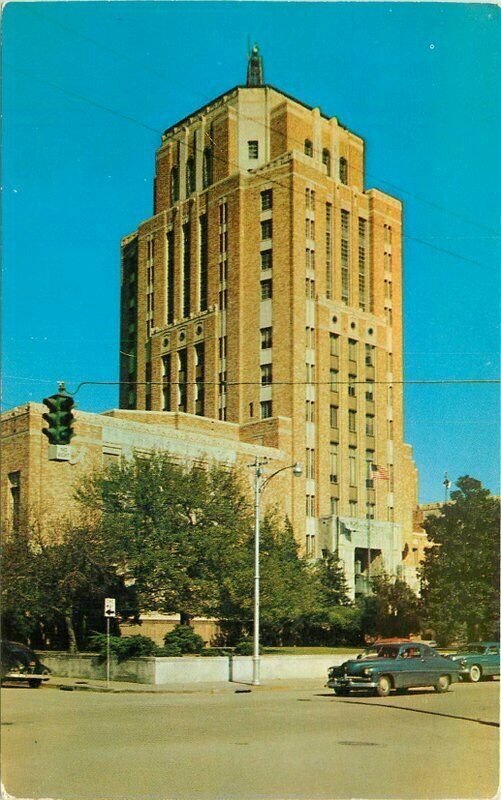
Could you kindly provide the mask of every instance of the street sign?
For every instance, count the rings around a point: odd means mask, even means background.
[[[111,618],[116,616],[116,602],[115,598],[105,598],[104,605],[104,614],[106,618]]]

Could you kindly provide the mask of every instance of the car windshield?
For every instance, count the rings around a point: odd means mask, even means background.
[[[484,654],[485,650],[484,646],[476,644],[469,644],[458,649],[458,653],[471,654]]]
[[[378,658],[396,659],[399,651],[399,646],[380,646],[378,653]]]
[[[359,659],[365,660],[366,659],[372,659],[378,657],[380,646],[378,647],[371,647],[367,648],[360,654]]]

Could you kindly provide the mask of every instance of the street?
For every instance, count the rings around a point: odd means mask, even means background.
[[[235,685],[221,692],[167,693],[118,693],[69,692],[43,687],[37,691],[20,688],[2,688],[2,778],[6,791],[17,798],[52,798],[59,800],[194,800],[278,798],[311,800],[333,798],[488,798],[496,794],[498,783],[499,709],[499,681],[454,685],[449,693],[439,695],[430,690],[417,690],[383,699],[366,695],[337,698],[319,682],[307,681],[299,688],[261,686],[248,692]]]

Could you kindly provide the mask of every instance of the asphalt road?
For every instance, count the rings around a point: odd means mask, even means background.
[[[2,689],[2,779],[8,793],[18,798],[55,798],[62,800],[231,800],[358,798],[427,798],[491,798],[497,792],[499,757],[499,683],[457,684],[446,695],[417,689],[406,695],[382,699],[361,695],[339,699],[318,683],[309,682],[293,689],[260,687],[247,693],[141,694],[111,694],[61,691],[44,687],[36,691],[19,687]]]

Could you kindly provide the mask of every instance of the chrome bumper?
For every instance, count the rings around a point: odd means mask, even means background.
[[[377,682],[369,679],[362,679],[350,676],[345,676],[343,677],[334,677],[329,679],[326,685],[331,688],[356,689],[362,689],[377,688]]]

